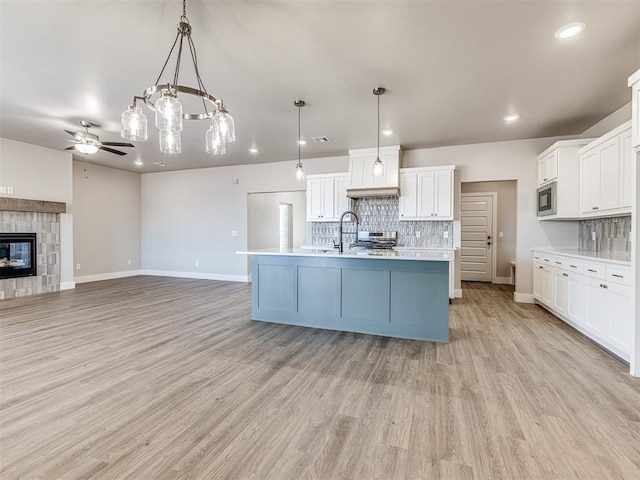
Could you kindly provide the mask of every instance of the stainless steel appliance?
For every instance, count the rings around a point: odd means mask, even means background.
[[[397,242],[397,232],[393,231],[381,232],[375,232],[359,231],[357,241],[350,245],[351,249],[369,250],[378,249],[384,249],[389,250],[396,246]]]
[[[557,213],[557,182],[552,182],[537,189],[537,217],[552,215]]]

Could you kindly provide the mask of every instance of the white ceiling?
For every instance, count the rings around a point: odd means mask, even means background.
[[[149,172],[163,169],[152,164],[158,160],[171,164],[165,170],[289,160],[297,158],[297,110],[293,103],[299,97],[308,103],[302,110],[302,137],[325,135],[332,141],[326,144],[309,143],[302,148],[302,159],[345,154],[348,149],[376,146],[376,99],[371,89],[385,85],[388,93],[381,97],[381,128],[393,128],[395,135],[381,138],[381,144],[400,144],[406,149],[549,136],[578,134],[631,100],[626,78],[640,67],[640,1],[296,1],[264,2],[187,0],[187,14],[192,25],[202,79],[210,93],[224,100],[236,122],[237,142],[228,146],[226,156],[214,157],[205,154],[203,145],[207,122],[187,121],[182,136],[183,154],[170,156],[159,153],[157,131],[150,125],[149,140],[122,157],[102,152],[87,157],[88,161],[126,170]],[[155,81],[174,39],[182,1],[16,1],[0,0],[0,137],[61,150],[71,144],[62,129],[78,130],[82,118],[101,125],[93,131],[104,141],[120,141],[119,117],[129,102]],[[556,40],[553,33],[565,23],[584,20],[589,26],[581,35],[565,41]],[[184,57],[179,84],[195,86],[190,58]],[[501,118],[514,111],[522,116],[516,124],[506,125]],[[254,145],[261,151],[256,156],[247,152]],[[138,157],[145,163],[141,169],[132,163]],[[144,107],[151,125],[154,113]],[[198,109],[184,100],[187,111]]]

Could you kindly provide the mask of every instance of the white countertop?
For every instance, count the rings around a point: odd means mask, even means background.
[[[348,250],[342,253],[328,247],[325,249],[293,248],[282,249],[274,248],[245,251],[238,251],[237,254],[256,255],[291,256],[330,257],[376,259],[395,260],[443,261],[450,262],[454,260],[454,249],[422,250],[415,249],[407,250]]]
[[[596,260],[609,262],[627,266],[631,266],[631,254],[614,254],[610,253],[568,249],[538,248],[533,251],[544,253],[563,255],[585,260]]]

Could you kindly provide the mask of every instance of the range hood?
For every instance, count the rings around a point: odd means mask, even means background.
[[[399,145],[380,147],[380,158],[384,165],[384,174],[380,177],[373,177],[373,164],[377,156],[377,148],[372,148],[349,150],[349,177],[347,188],[347,197],[351,198],[374,197],[382,197],[399,196],[400,192],[399,185],[399,176],[400,154],[401,150]]]

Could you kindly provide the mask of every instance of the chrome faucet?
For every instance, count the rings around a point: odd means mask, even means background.
[[[350,214],[355,217],[356,223],[356,228],[355,232],[347,232],[350,233],[355,233],[356,237],[356,241],[357,241],[359,222],[359,218],[354,212],[350,211],[346,211],[340,216],[338,236],[339,234],[339,243],[335,244],[334,242],[334,248],[338,249],[340,253],[343,253],[343,220],[346,215]]]

